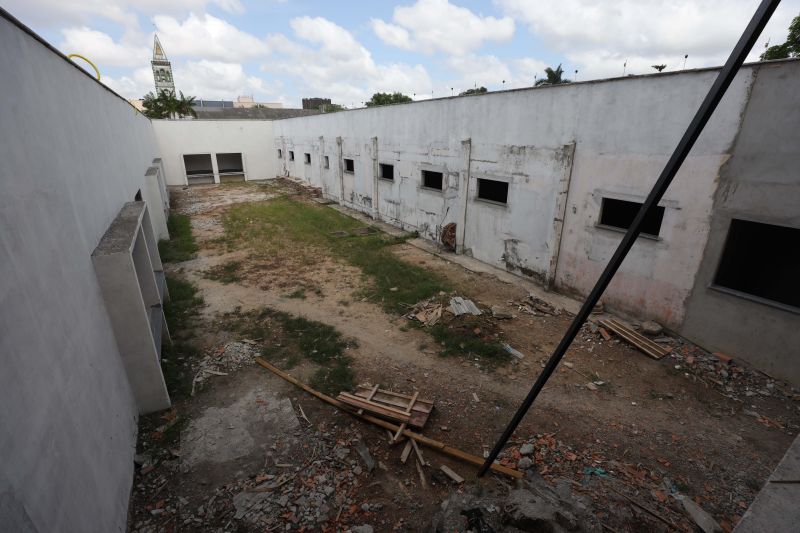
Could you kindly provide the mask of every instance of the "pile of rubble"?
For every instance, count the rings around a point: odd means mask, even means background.
[[[258,345],[253,341],[244,340],[229,342],[218,348],[213,349],[199,362],[195,376],[192,383],[192,395],[194,395],[197,389],[206,380],[213,376],[225,376],[230,372],[254,363],[254,358],[259,355]]]
[[[773,398],[784,401],[800,401],[800,389],[773,378],[747,365],[739,363],[724,353],[710,353],[680,337],[667,335],[659,324],[652,322],[634,323],[630,326],[649,337],[669,355],[662,360],[684,374],[685,376],[715,389],[723,396],[740,404],[751,404],[755,398]],[[621,342],[618,338],[611,339],[608,332],[595,323],[588,323],[584,326],[583,339],[587,340]],[[781,429],[789,428],[795,430],[800,428],[790,423],[774,420],[745,407],[741,412],[756,418],[765,425]],[[800,406],[795,407],[800,411]]]
[[[430,531],[437,533],[448,533],[454,531],[471,531],[476,533],[534,531],[545,531],[555,533],[601,531],[601,526],[589,512],[590,500],[572,494],[570,483],[566,479],[552,488],[540,477],[532,476],[524,480],[516,488],[485,484],[473,486],[469,491],[453,493],[440,504],[442,509],[433,519]]]
[[[269,452],[266,465],[260,471],[217,487],[200,502],[176,495],[174,483],[184,472],[176,449],[174,457],[166,450],[154,451],[159,457],[136,456],[140,466],[134,491],[152,502],[146,507],[151,516],[133,521],[131,530],[136,533],[147,533],[166,530],[273,531],[351,531],[355,533],[373,533],[372,523],[382,523],[383,503],[367,503],[358,501],[357,493],[369,471],[386,466],[374,460],[360,435],[349,441],[337,440],[332,434],[309,429],[304,439],[309,447],[296,457],[276,459]],[[306,458],[305,464],[297,459]],[[172,484],[172,489],[162,490]]]

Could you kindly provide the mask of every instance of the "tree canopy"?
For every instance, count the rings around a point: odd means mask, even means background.
[[[342,105],[334,103],[329,104],[322,104],[319,109],[324,113],[330,113],[342,111],[348,109]]]
[[[482,87],[469,89],[463,92],[459,93],[459,96],[465,96],[483,94],[488,92],[486,88],[482,86],[480,86]]]
[[[399,92],[391,93],[374,93],[370,101],[366,102],[367,107],[381,106],[402,103],[411,102],[412,98]]]
[[[760,57],[761,60],[771,60],[798,57],[800,57],[800,14],[794,18],[790,24],[786,42],[779,45],[770,46]]]
[[[560,63],[555,70],[549,67],[544,69],[547,78],[541,78],[536,81],[535,86],[550,85],[560,84],[567,83],[571,83],[571,80],[563,78],[562,79],[563,71],[561,64]]]
[[[161,90],[157,96],[151,92],[146,95],[143,100],[144,113],[146,117],[159,119],[172,118],[183,118],[187,116],[197,117],[196,113],[192,107],[194,103],[195,97],[185,97],[183,93],[179,92],[181,98],[177,98],[171,91]]]

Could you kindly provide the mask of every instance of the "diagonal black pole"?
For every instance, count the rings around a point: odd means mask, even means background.
[[[489,469],[545,385],[620,266],[640,233],[643,222],[650,211],[656,207],[716,108],[754,44],[781,0],[762,0],[752,19],[746,28],[676,148],[608,264],[525,399],[515,414],[479,471],[478,476],[482,477]]]

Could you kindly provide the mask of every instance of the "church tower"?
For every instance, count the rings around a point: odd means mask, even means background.
[[[165,53],[157,35],[155,35],[154,40],[153,58],[151,62],[155,81],[156,95],[160,94],[163,91],[167,91],[175,95],[175,90],[172,72],[171,65]]]

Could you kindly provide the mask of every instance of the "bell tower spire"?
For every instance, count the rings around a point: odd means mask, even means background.
[[[155,81],[156,95],[160,94],[163,90],[175,94],[174,82],[172,72],[171,65],[158,38],[156,33],[154,37],[153,58],[151,62]]]

